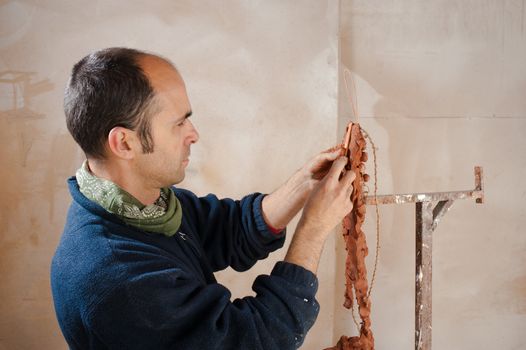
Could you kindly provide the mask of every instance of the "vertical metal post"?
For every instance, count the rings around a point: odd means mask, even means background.
[[[416,256],[415,301],[415,350],[431,350],[432,332],[432,243],[433,221],[434,217],[433,212],[434,207],[432,202],[416,202]]]
[[[476,203],[480,203],[478,204],[484,203],[484,192],[483,175],[483,171],[482,167],[478,166],[477,165],[474,169],[475,175],[475,190],[477,190],[481,192],[480,196],[476,199]]]
[[[366,196],[367,205],[382,204],[416,203],[416,240],[415,307],[415,350],[431,350],[432,344],[432,234],[442,218],[452,206],[455,200],[460,199],[475,198],[477,203],[484,203],[484,194],[483,171],[482,167],[476,166],[474,170],[475,174],[475,189],[464,191],[421,193],[400,194],[377,196]]]

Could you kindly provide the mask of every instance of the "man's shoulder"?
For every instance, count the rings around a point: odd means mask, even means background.
[[[186,189],[173,186],[171,187],[174,192],[174,193],[179,200],[185,200],[183,201],[191,200],[189,201],[197,200],[198,196],[193,192],[187,189]]]
[[[90,265],[105,264],[111,257],[111,252],[106,241],[108,233],[108,229],[106,221],[101,218],[87,212],[73,202],[69,208],[68,215],[60,241],[57,247],[53,261],[54,265],[60,264],[62,272],[67,271],[69,266],[74,266],[77,274]]]
[[[203,208],[203,204],[201,198],[191,191],[183,188],[172,187],[172,191],[173,190],[176,197],[179,201],[183,209],[183,215],[186,220],[195,221],[199,216],[199,212],[201,212]]]
[[[67,223],[51,264],[51,279],[52,287],[56,295],[74,293],[79,300],[86,305],[91,305],[105,295],[116,286],[125,284],[127,280],[144,272],[144,266],[166,263],[166,254],[158,247],[145,241],[134,238],[134,229],[123,225],[118,225],[96,216],[86,217]]]

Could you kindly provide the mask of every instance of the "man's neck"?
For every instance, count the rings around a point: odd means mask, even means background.
[[[121,167],[108,165],[109,162],[89,160],[88,165],[89,170],[96,176],[111,181],[121,188],[129,193],[144,205],[149,205],[154,203],[160,196],[160,188],[150,187],[143,181],[135,177],[130,175],[132,172]]]

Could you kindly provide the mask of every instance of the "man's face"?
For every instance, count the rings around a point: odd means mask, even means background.
[[[154,57],[147,57],[141,63],[156,93],[156,102],[158,106],[158,113],[151,117],[151,131],[154,148],[153,153],[137,155],[134,165],[135,169],[148,184],[157,187],[167,187],[181,182],[185,176],[185,169],[189,162],[190,146],[199,140],[199,134],[189,119],[191,108],[184,83],[178,72],[166,62]]]

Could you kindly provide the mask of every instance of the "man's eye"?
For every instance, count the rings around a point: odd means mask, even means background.
[[[184,119],[181,123],[177,124],[178,126],[182,126],[186,123],[186,119]]]

